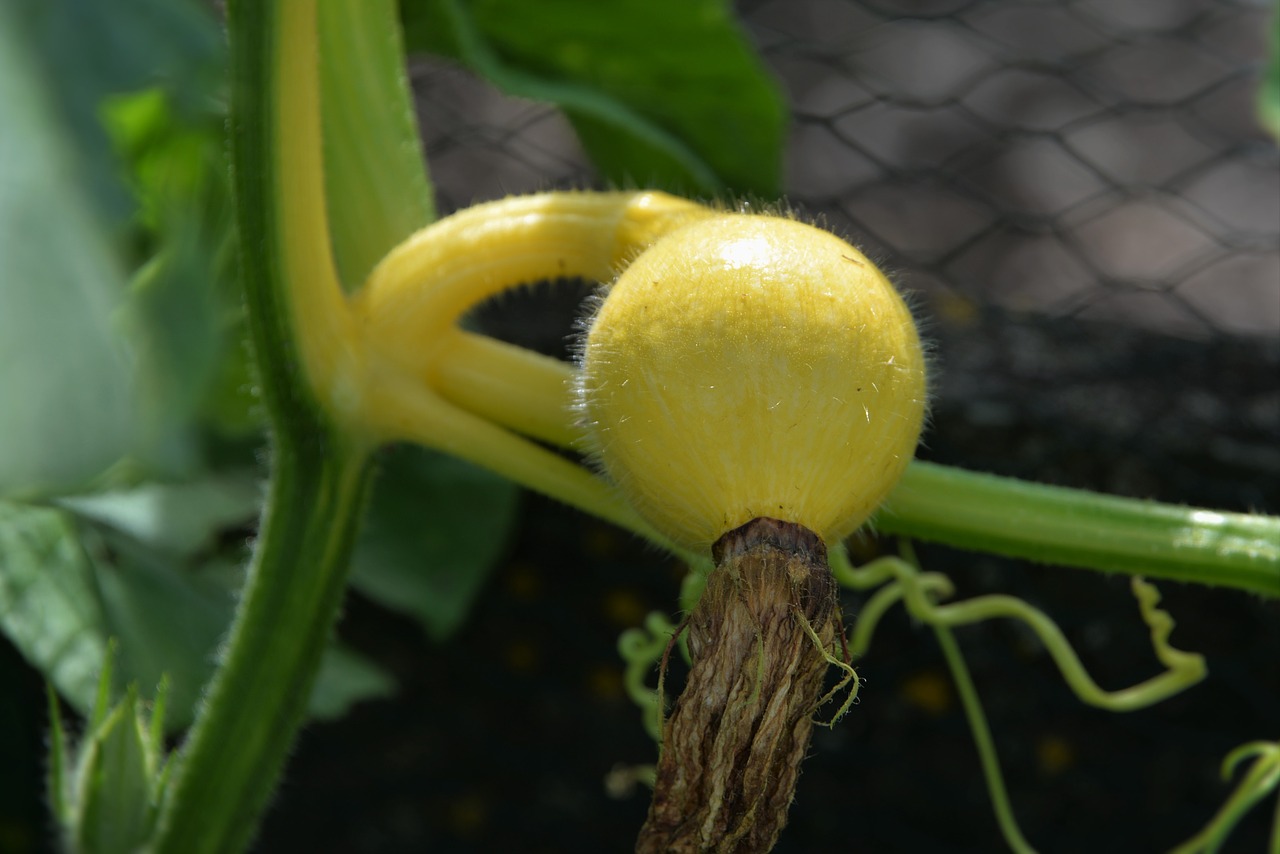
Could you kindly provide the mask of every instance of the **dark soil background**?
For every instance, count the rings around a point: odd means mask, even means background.
[[[786,187],[793,202],[880,257],[914,298],[935,352],[934,414],[920,456],[947,464],[1113,493],[1229,510],[1280,513],[1280,155],[1251,119],[1265,10],[1254,4],[1198,0],[1030,3],[772,1],[741,5],[748,29],[783,82],[796,112]],[[472,616],[451,642],[434,647],[414,624],[353,596],[340,634],[398,675],[401,694],[305,731],[256,848],[263,852],[605,852],[629,850],[646,809],[647,791],[611,792],[605,780],[617,768],[652,762],[656,754],[623,690],[616,638],[652,610],[673,611],[682,567],[621,532],[530,494],[519,526]],[[1003,621],[957,632],[985,704],[1025,835],[1043,852],[1150,852],[1166,850],[1203,826],[1232,789],[1217,777],[1222,757],[1245,741],[1280,738],[1280,605],[1244,593],[1164,583],[1164,605],[1178,622],[1173,642],[1208,657],[1208,681],[1155,709],[1117,716],[1081,705],[1029,632]],[[834,729],[818,729],[779,852],[953,852],[1002,850],[969,732],[932,634],[892,611],[860,666],[862,699]],[[543,107],[506,99],[454,68],[419,62],[412,70],[443,210],[512,192],[595,184],[561,116]],[[1125,579],[918,544],[923,566],[952,576],[962,597],[997,591],[1021,596],[1055,617],[1103,688],[1145,680],[1158,668]],[[45,728],[42,681],[1,642],[0,777],[0,851],[34,851],[49,831],[37,790]],[[491,333],[549,352],[563,351],[582,289],[542,287],[480,314]],[[1261,853],[1277,808],[1271,800],[1242,823],[1224,851]],[[864,559],[897,544],[860,539],[853,550]],[[860,598],[845,594],[845,614],[857,615]]]

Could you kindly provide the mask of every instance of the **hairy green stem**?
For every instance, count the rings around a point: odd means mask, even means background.
[[[249,578],[222,663],[201,708],[193,731],[177,758],[180,764],[163,807],[153,851],[186,854],[241,851],[250,844],[305,713],[311,688],[344,594],[354,524],[338,521],[356,519],[367,479],[366,456],[341,449],[326,449],[319,443],[304,449],[277,446],[273,463],[272,493]]]
[[[232,76],[231,140],[237,220],[245,250],[243,271],[250,325],[273,442],[271,488],[249,575],[222,659],[187,740],[176,757],[176,773],[163,800],[153,852],[239,852],[250,844],[305,714],[311,690],[343,598],[351,549],[369,480],[370,443],[335,424],[320,401],[331,391],[317,384],[327,366],[315,354],[328,358],[345,308],[332,258],[321,151],[320,82],[316,2],[232,2],[228,11]],[[431,211],[420,199],[379,218],[395,235],[363,229],[344,241],[348,269],[360,269]],[[348,132],[338,134],[328,150],[336,157],[356,146],[396,148],[405,134],[399,107],[385,105],[376,140]],[[382,1],[369,15],[345,15],[360,4],[333,0],[324,14],[372,26],[354,44],[395,38],[395,5]],[[401,158],[402,179],[421,190],[426,176],[412,158]],[[378,96],[408,91],[393,80],[381,80]],[[403,73],[391,65],[383,76]]]
[[[1110,496],[1082,490],[1044,485],[915,461],[873,522],[879,530],[976,550],[1056,564],[1231,587],[1280,597],[1280,517],[1223,512]]]

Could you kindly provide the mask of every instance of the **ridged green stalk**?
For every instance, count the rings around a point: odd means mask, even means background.
[[[1110,496],[1088,491],[1044,485],[917,461],[913,463],[874,521],[879,530],[970,549],[1054,564],[1229,587],[1280,597],[1280,517],[1234,513]]]
[[[178,764],[162,805],[153,851],[192,854],[242,851],[251,843],[305,715],[309,697],[344,596],[350,556],[369,482],[371,441],[338,425],[319,402],[329,390],[317,388],[307,356],[328,349],[326,314],[343,299],[337,288],[340,272],[356,278],[378,257],[433,214],[408,94],[393,1],[326,0],[322,10],[314,0],[241,1],[228,4],[231,66],[231,151],[247,308],[263,400],[271,428],[271,476],[268,499],[248,577],[223,656],[190,733],[175,759]],[[360,192],[354,173],[339,170],[326,180],[324,157],[358,167],[377,161],[384,169],[358,217],[348,209]],[[337,72],[321,73],[320,31],[335,34],[322,55],[339,68],[354,62],[364,70],[355,83]],[[351,86],[371,88],[377,122],[357,123],[351,106],[360,101]],[[322,129],[319,109],[326,85],[337,90]],[[331,235],[326,200],[341,207]],[[360,62],[360,51],[378,54],[376,67]],[[340,249],[345,269],[336,268],[332,254]]]

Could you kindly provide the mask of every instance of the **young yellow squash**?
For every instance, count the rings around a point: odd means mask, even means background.
[[[589,330],[583,354],[581,401],[600,463],[628,499],[658,529],[681,545],[705,550],[728,531],[760,516],[801,524],[830,544],[855,530],[885,498],[914,454],[926,407],[925,359],[910,311],[885,276],[858,250],[824,230],[780,216],[726,213],[672,230],[639,255],[613,284]]]

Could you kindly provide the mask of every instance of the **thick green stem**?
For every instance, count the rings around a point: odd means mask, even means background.
[[[153,852],[237,852],[249,846],[304,717],[313,683],[343,598],[351,548],[369,478],[369,445],[358,436],[344,434],[320,401],[332,398],[332,383],[349,356],[340,345],[348,312],[331,258],[321,154],[320,95],[315,2],[232,2],[228,11],[232,67],[231,145],[238,224],[242,237],[246,299],[264,402],[271,424],[273,451],[270,493],[247,582],[221,662],[188,739],[175,758],[176,771],[162,805]],[[363,258],[397,237],[364,233],[347,242],[352,258]],[[391,219],[402,232],[414,210]],[[394,10],[385,3],[380,8],[388,17]]]
[[[1280,517],[1223,512],[1103,495],[1088,491],[1043,485],[916,461],[875,519],[877,529],[966,548],[1057,564],[1232,587],[1280,597]]]
[[[165,804],[153,850],[186,854],[241,851],[249,845],[304,716],[313,682],[344,593],[354,524],[367,482],[365,455],[312,442],[307,448],[276,447],[272,491],[250,575],[223,662],[205,700],[192,733],[177,758],[180,764]]]

